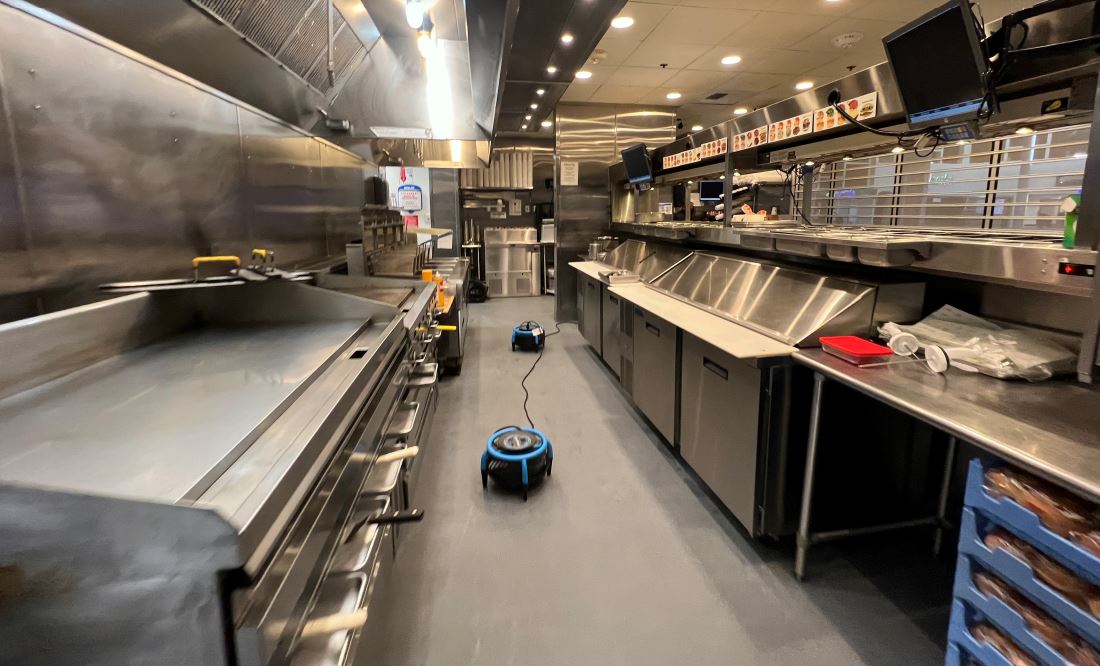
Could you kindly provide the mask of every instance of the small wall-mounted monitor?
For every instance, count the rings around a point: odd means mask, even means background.
[[[915,129],[976,120],[987,96],[986,74],[988,67],[981,40],[985,29],[975,17],[968,0],[952,0],[882,39],[888,59],[894,73],[910,126]]]
[[[701,202],[718,202],[722,200],[724,192],[724,181],[720,180],[703,180],[699,182],[699,198]]]
[[[635,184],[650,183],[653,178],[652,166],[648,150],[644,144],[638,144],[622,151],[621,154],[629,183]]]

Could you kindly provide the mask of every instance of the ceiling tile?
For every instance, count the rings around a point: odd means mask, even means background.
[[[739,49],[727,46],[716,46],[709,49],[693,62],[688,65],[688,69],[699,70],[719,71],[724,72],[728,75],[732,75],[742,70],[741,64],[731,65],[723,65],[721,62],[722,58],[731,55],[741,55]]]
[[[754,52],[765,52],[772,49],[785,47],[800,41],[825,28],[836,20],[836,17],[799,13],[787,13],[768,11],[759,13],[749,21],[740,26],[725,39],[721,44],[745,51],[738,54],[744,57]]]
[[[637,101],[637,103],[658,106],[678,108],[680,102],[669,100],[665,97],[667,90],[663,88],[656,88],[642,95]]]
[[[790,49],[832,54],[842,51],[832,44],[830,40],[839,35],[849,33],[862,33],[863,37],[857,47],[862,47],[863,42],[881,42],[881,38],[905,24],[901,21],[884,21],[867,19],[843,18],[832,23],[807,38],[791,44]]]
[[[624,66],[619,68],[607,79],[607,83],[623,86],[634,86],[653,87],[663,85],[675,74],[676,70],[663,69],[658,67],[640,67]]]
[[[603,85],[586,101],[603,103],[626,104],[631,104],[636,103],[644,96],[652,93],[654,89],[650,87],[609,85]]]
[[[630,1],[619,14],[619,16],[630,16],[635,22],[631,27],[624,29],[608,28],[608,33],[635,36],[639,39],[644,39],[654,33],[659,25],[673,10],[672,6],[647,2]],[[540,0],[544,1],[559,1],[557,0]]]
[[[731,2],[735,1],[738,9],[745,10],[771,11],[785,13],[810,14],[824,16],[841,17],[866,4],[872,0],[843,0],[839,2],[829,2],[825,0],[730,0]],[[699,0],[692,0],[693,4]],[[728,2],[723,6],[730,6]],[[903,2],[906,0],[894,0]]]
[[[731,78],[727,83],[730,87],[755,93],[777,86],[791,78],[785,75],[750,73],[741,73]],[[791,94],[795,92],[792,87]]]
[[[898,21],[908,22],[920,16],[924,13],[943,4],[944,0],[873,0],[863,6],[855,9],[848,14],[855,18],[861,18]],[[983,11],[988,2],[982,1]]]
[[[729,79],[728,73],[722,72],[695,70],[680,70],[674,74],[664,83],[665,87],[672,87],[683,92],[691,90],[706,90],[709,94],[710,89]]]
[[[560,99],[566,102],[579,102],[588,101],[598,88],[593,86],[584,86],[574,83],[565,92]]]
[[[695,60],[708,50],[708,46],[692,43],[674,43],[658,37],[650,37],[639,46],[627,60],[626,64],[634,66],[651,67],[667,64],[670,69],[682,69]]]
[[[601,85],[612,82],[611,80],[615,73],[619,68],[615,66],[600,64],[602,65],[586,65],[584,69],[593,75],[588,79],[574,79],[572,86],[585,86],[598,87]]]
[[[717,44],[734,31],[736,27],[752,20],[756,12],[727,9],[685,7],[683,6],[668,14],[658,27],[657,34],[663,39],[673,42],[689,42],[699,44]]]
[[[615,30],[605,35],[589,58],[589,60],[598,59],[600,64],[615,65],[621,65],[635,51],[642,42],[643,38],[633,35],[618,34]]]
[[[754,53],[746,57],[740,65],[740,71],[747,72],[769,74],[802,75],[809,70],[834,62],[837,58],[832,55],[820,55],[807,52],[781,49],[776,49],[760,53]]]

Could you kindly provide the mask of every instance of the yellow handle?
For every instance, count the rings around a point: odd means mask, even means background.
[[[208,263],[227,262],[233,263],[236,267],[240,267],[240,259],[238,256],[228,255],[222,256],[203,256],[192,258],[192,265],[196,270],[200,265]]]
[[[254,259],[260,259],[262,262],[268,260],[274,261],[275,251],[261,248],[256,248],[251,250],[251,257]]]
[[[451,332],[457,331],[457,326],[451,325],[437,325],[433,327],[440,331]]]

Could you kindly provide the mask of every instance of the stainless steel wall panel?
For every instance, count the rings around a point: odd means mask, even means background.
[[[452,230],[451,249],[436,249],[436,256],[460,256],[459,244],[462,242],[459,228],[461,209],[459,193],[459,171],[454,169],[431,169],[430,174],[431,194],[430,192],[432,227]]]
[[[321,189],[319,144],[291,129],[269,123],[259,116],[242,109],[240,115],[242,149],[245,163],[245,215],[256,246],[275,250],[278,263],[289,266],[324,257],[327,249],[323,232],[323,199]]]
[[[35,289],[41,293],[47,311],[93,299],[98,283],[136,275],[156,277],[178,272],[197,254],[237,252],[248,241],[239,213],[240,169],[235,107],[225,101],[31,17],[5,8],[0,23],[4,78],[21,173],[30,245],[28,259],[35,265]]]
[[[76,28],[45,20],[38,13],[0,4],[0,320],[17,319],[99,299],[98,284],[125,279],[183,276],[190,273],[190,258],[202,254],[248,255],[252,246],[274,247],[281,266],[344,251],[344,242],[358,233],[358,214],[363,202],[363,175],[374,166],[335,145],[307,135],[208,88]]]

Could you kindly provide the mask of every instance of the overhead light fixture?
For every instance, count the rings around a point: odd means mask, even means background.
[[[726,65],[732,65],[740,63],[743,59],[737,55],[729,55],[721,58],[721,64]]]
[[[967,140],[960,140],[955,142],[955,145],[960,146],[970,145],[968,144],[971,143]]]
[[[1074,159],[1086,159],[1088,155],[1087,156],[1087,152],[1076,152],[1072,155]]]
[[[845,155],[842,157],[842,161],[847,162],[847,161],[851,161],[853,159],[851,155]]]
[[[528,124],[523,124],[521,128],[521,129],[526,130],[528,129]]]
[[[574,36],[570,33],[567,32],[562,34],[560,39],[563,44],[571,44],[574,40]]]
[[[532,115],[530,114],[529,114],[525,116],[525,120],[529,121],[532,119]]]
[[[734,109],[734,114],[737,115],[743,115],[748,113],[749,111],[750,110],[744,107],[738,107]]]
[[[800,81],[795,85],[795,89],[798,90],[803,91],[811,89],[814,87],[814,83],[811,81]]]
[[[582,80],[590,79],[593,75],[591,71],[584,70],[580,70],[575,73],[575,78]]]
[[[546,68],[547,73],[551,74],[555,74],[558,72],[558,68],[555,66],[551,65]]]
[[[690,184],[694,184],[694,181],[692,180],[688,180],[687,183]]]
[[[545,94],[546,90],[542,88],[540,88],[535,91],[537,96],[542,96]]]
[[[430,57],[434,49],[435,44],[433,37],[433,32],[426,29],[420,29],[417,34],[417,38],[416,42],[418,50],[421,56],[426,59]]]
[[[424,25],[425,18],[430,10],[435,4],[436,0],[406,0],[406,19],[409,26],[415,30],[421,29]]]
[[[551,120],[545,120],[541,122],[541,126],[544,128],[548,128],[552,127],[553,123]]]
[[[804,163],[804,166],[809,167],[814,167],[816,163],[811,160],[809,160]]]
[[[690,131],[697,132],[701,131],[705,128],[701,125],[693,125]]]
[[[629,16],[619,16],[611,20],[611,27],[618,29],[625,29],[631,27],[635,22],[633,18]]]
[[[681,98],[682,97],[681,93],[677,92],[670,92],[666,94],[666,98],[670,100],[676,100]]]
[[[539,109],[538,108],[538,104],[537,103],[533,103],[530,105],[530,109],[535,110]]]
[[[905,152],[905,148],[901,146],[895,146],[891,151],[892,153],[897,154],[903,153]]]
[[[1019,128],[1015,130],[1015,134],[1023,136],[1034,134],[1035,130],[1031,127],[1025,126]]]

